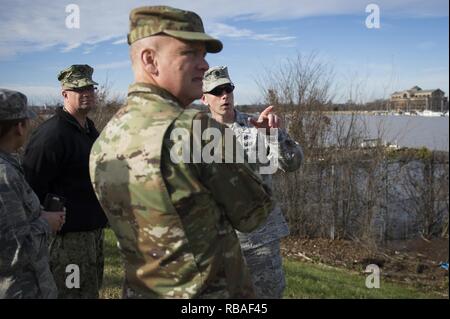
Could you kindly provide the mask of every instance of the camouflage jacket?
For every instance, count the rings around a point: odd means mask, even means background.
[[[257,156],[259,144],[264,148],[267,160],[274,162],[277,169],[287,172],[291,172],[297,170],[300,166],[303,160],[303,152],[299,144],[290,138],[290,137],[284,129],[277,129],[277,136],[269,137],[259,131],[248,121],[250,115],[235,110],[235,122],[226,125],[231,128],[238,140],[244,148],[246,153],[256,159],[256,168],[259,169],[268,164],[262,164]],[[277,203],[268,217],[266,222],[256,230],[250,233],[245,233],[237,232],[242,246],[244,250],[255,248],[288,235],[289,231],[288,226],[280,208]],[[272,174],[261,174],[262,179],[272,190]],[[273,161],[276,157],[277,161]]]
[[[39,200],[24,178],[23,171],[17,158],[10,154],[0,151],[0,298],[57,298],[57,289],[50,271],[49,264],[47,240],[51,232],[49,224],[40,216],[41,210]]]
[[[120,109],[104,129],[91,150],[90,173],[95,191],[117,237],[125,262],[125,297],[148,298],[237,298],[254,297],[253,286],[239,246],[239,241],[234,230],[249,232],[258,227],[266,218],[272,207],[270,192],[260,178],[245,164],[193,163],[192,157],[177,164],[171,160],[171,151],[176,142],[170,134],[184,129],[191,144],[201,143],[202,148],[207,141],[200,140],[201,134],[195,134],[194,126],[200,122],[202,128],[215,127],[223,133],[225,127],[208,117],[206,113],[184,109],[170,93],[147,84],[137,83],[130,87],[126,106]]]

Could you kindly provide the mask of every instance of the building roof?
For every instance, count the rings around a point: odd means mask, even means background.
[[[421,88],[416,85],[417,86],[413,86],[411,89],[402,91],[396,91],[391,94],[391,96],[393,95],[410,93],[419,94],[434,93],[432,92],[439,91],[446,93],[438,88],[437,89],[433,89],[423,90]]]

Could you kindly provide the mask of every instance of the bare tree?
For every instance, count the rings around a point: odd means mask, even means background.
[[[306,155],[317,150],[325,143],[330,122],[330,120],[324,113],[326,106],[331,102],[332,96],[331,87],[334,74],[332,68],[328,65],[320,61],[316,53],[306,55],[298,54],[295,58],[287,59],[280,65],[266,71],[257,82],[263,94],[266,103],[273,104],[280,107],[278,111],[285,121],[290,132],[302,145]]]
[[[405,210],[414,216],[420,234],[427,239],[433,237],[442,235],[445,230],[445,219],[448,225],[448,158],[446,163],[441,160],[437,161],[435,152],[422,153],[421,158],[408,162],[408,165],[403,165],[404,179],[402,185],[402,189],[407,195],[409,201],[405,203]]]
[[[391,236],[392,217],[399,213],[392,205],[398,202],[398,184],[405,179],[398,165],[399,160],[391,157],[392,151],[383,143],[386,132],[385,122],[381,121],[376,125],[376,136],[374,145],[363,143],[369,132],[368,120],[356,112],[331,114],[333,73],[331,68],[319,60],[316,54],[304,55],[298,54],[296,58],[290,59],[272,69],[266,69],[265,73],[257,82],[267,103],[278,106],[277,111],[285,120],[289,134],[303,146],[305,157],[305,163],[301,170],[290,174],[278,173],[274,178],[275,193],[288,219],[292,234],[307,237],[329,237],[333,239],[356,239],[374,247],[380,242],[386,242]],[[402,196],[411,197],[421,200],[414,203],[418,218],[418,223],[422,223],[424,233],[428,235],[436,235],[436,229],[444,234],[448,234],[448,186],[442,186],[448,179],[448,159],[446,175],[441,167],[437,172],[433,163],[424,172],[425,179],[418,181],[414,194],[406,195],[404,189]],[[362,104],[365,83],[359,81],[350,87],[349,103]],[[445,216],[447,223],[447,230],[445,230]],[[436,227],[444,223],[444,227]],[[419,189],[421,196],[416,194]],[[445,188],[447,196],[443,195]]]
[[[120,94],[114,93],[112,89],[113,83],[106,78],[105,82],[99,85],[98,89],[96,92],[96,105],[94,109],[90,112],[90,117],[96,125],[96,127],[100,132],[108,122],[117,111],[124,103],[124,98]]]
[[[313,53],[305,56],[300,54],[295,58],[287,60],[273,70],[268,70],[258,83],[267,102],[279,107],[278,111],[284,117],[290,134],[302,145],[306,160],[303,169],[293,174],[280,174],[276,180],[278,188],[284,190],[278,195],[290,222],[292,233],[307,237],[318,236],[329,236],[333,238],[350,238],[360,211],[359,191],[357,177],[354,167],[358,157],[358,151],[363,134],[355,114],[350,115],[350,120],[338,116],[332,119],[327,112],[333,96],[332,91],[333,70]]]

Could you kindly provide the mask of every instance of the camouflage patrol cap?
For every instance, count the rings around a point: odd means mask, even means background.
[[[92,85],[97,85],[99,84],[92,80],[93,68],[88,65],[71,65],[71,66],[61,71],[58,76],[58,79],[61,83],[63,89],[67,89],[80,88]]]
[[[159,34],[165,34],[182,40],[193,41],[200,41],[205,43],[207,52],[214,53],[220,52],[223,46],[221,41],[210,36],[205,33],[202,20],[196,13],[166,6],[146,6],[133,9],[130,14],[130,32],[128,35],[128,44],[131,44],[137,40]]]
[[[219,66],[217,67],[212,67],[205,72],[203,79],[203,92],[206,93],[221,85],[228,84],[234,85],[231,80],[228,73],[227,67],[223,66]]]
[[[27,107],[27,97],[23,94],[17,91],[9,90],[0,88],[0,121],[11,120],[31,118],[29,119],[36,118],[36,114],[32,110]]]

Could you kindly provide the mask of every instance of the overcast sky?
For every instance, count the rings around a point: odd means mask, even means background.
[[[448,96],[449,86],[448,0],[421,1],[417,0],[377,1],[347,0],[343,1],[319,0],[246,0],[210,1],[202,0],[180,1],[114,1],[110,0],[82,1],[33,1],[1,0],[2,6],[0,13],[0,87],[19,90],[28,95],[32,103],[52,102],[59,99],[59,83],[56,78],[59,71],[72,64],[89,64],[95,68],[94,79],[101,84],[108,80],[114,93],[125,96],[128,85],[133,81],[128,54],[128,46],[125,40],[128,29],[128,15],[131,9],[144,5],[168,5],[196,12],[202,17],[206,32],[222,40],[225,49],[218,54],[206,55],[210,66],[227,65],[231,76],[236,85],[235,99],[238,104],[262,102],[260,90],[255,80],[262,75],[264,70],[273,68],[298,54],[317,53],[320,59],[333,67],[335,72],[336,102],[345,100],[354,83],[363,83],[364,99],[386,98],[393,91],[406,89],[416,85],[426,89],[441,88]],[[366,18],[371,14],[366,12],[366,7],[371,3],[376,4],[380,11],[380,28],[366,28]],[[80,10],[80,28],[66,28],[66,17],[71,14],[65,10],[69,4],[76,4]]]

